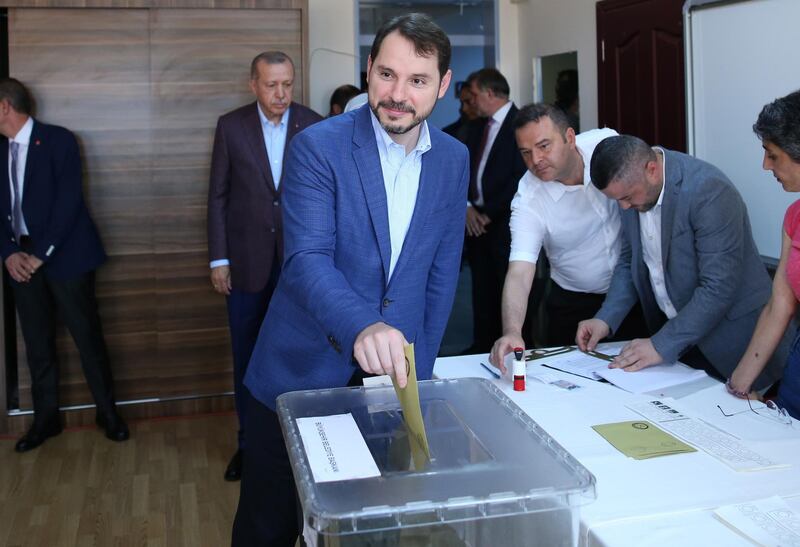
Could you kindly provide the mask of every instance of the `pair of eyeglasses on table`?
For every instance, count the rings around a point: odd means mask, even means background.
[[[747,399],[749,409],[739,411],[732,413],[726,413],[719,404],[717,407],[725,417],[731,417],[745,413],[751,412],[759,416],[792,427],[792,419],[784,408],[779,406],[771,400],[764,402],[762,407],[757,406],[755,409],[749,397]]]

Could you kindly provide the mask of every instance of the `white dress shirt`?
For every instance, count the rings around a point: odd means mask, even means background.
[[[270,168],[276,190],[279,188],[282,171],[282,166],[287,134],[289,114],[291,106],[284,112],[278,125],[270,122],[262,111],[260,104],[256,103],[264,140],[266,153],[269,160]],[[229,266],[229,260],[226,258],[215,260],[210,262],[211,269],[221,266]]]
[[[374,114],[370,112],[372,124],[376,138],[386,194],[391,247],[391,256],[389,268],[390,279],[401,252],[410,224],[415,207],[419,186],[423,154],[430,150],[431,144],[427,121],[421,124],[417,145],[410,153],[406,154],[405,147],[395,142],[381,126]]]
[[[643,259],[648,268],[651,284],[657,304],[664,314],[670,319],[676,316],[677,312],[667,293],[665,282],[665,275],[663,265],[661,230],[661,212],[666,183],[665,155],[662,149],[655,148],[662,158],[662,188],[655,206],[647,212],[639,213],[641,241],[642,243]]]
[[[282,165],[286,141],[289,115],[290,107],[282,115],[280,122],[276,124],[269,121],[264,113],[262,112],[260,104],[257,103],[257,107],[265,144],[265,147],[269,160],[275,188],[279,188],[282,172]]]
[[[32,117],[28,117],[28,119],[13,139],[9,139],[8,162],[8,168],[11,208],[12,212],[14,208],[14,186],[12,178],[11,169],[12,158],[11,153],[11,142],[16,142],[18,145],[17,166],[16,164],[20,200],[24,195],[24,177],[29,146],[34,122]],[[29,235],[23,214],[20,229],[21,235]]]
[[[616,131],[607,128],[587,131],[576,136],[576,147],[584,161],[583,185],[565,185],[557,181],[542,181],[529,171],[523,176],[511,205],[511,217],[510,224],[512,239],[509,261],[523,261],[535,263],[543,246],[551,265],[551,278],[563,289],[578,292],[603,294],[607,292],[621,246],[619,209],[615,201],[609,199],[590,183],[590,162],[594,149],[601,140],[617,135]]]
[[[487,122],[489,126],[486,142],[480,160],[476,177],[478,195],[474,205],[480,206],[484,205],[483,187],[482,180],[488,158],[499,131],[513,103],[509,101],[495,112]]]

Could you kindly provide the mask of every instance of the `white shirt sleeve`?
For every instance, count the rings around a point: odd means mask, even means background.
[[[511,216],[510,220],[511,240],[511,247],[509,261],[522,261],[536,263],[543,244],[546,231],[545,222],[543,217],[537,206],[535,192],[532,192],[530,186],[524,178],[520,182],[518,191],[511,203]]]

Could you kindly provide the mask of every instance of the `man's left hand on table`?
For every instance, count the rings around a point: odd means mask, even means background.
[[[650,366],[663,363],[663,359],[655,349],[650,338],[644,339],[635,339],[625,345],[619,355],[615,357],[608,368],[619,368],[623,369],[627,372],[632,372],[640,370]]]

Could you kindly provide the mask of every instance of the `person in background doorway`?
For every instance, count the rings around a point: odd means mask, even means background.
[[[579,104],[578,71],[574,69],[568,69],[562,71],[557,75],[555,92],[556,96],[555,106],[561,109],[567,117],[568,123],[576,133],[580,133]]]
[[[335,89],[330,98],[330,107],[328,117],[331,117],[343,113],[348,102],[354,97],[360,94],[362,92],[356,87],[349,84],[344,84]]]

